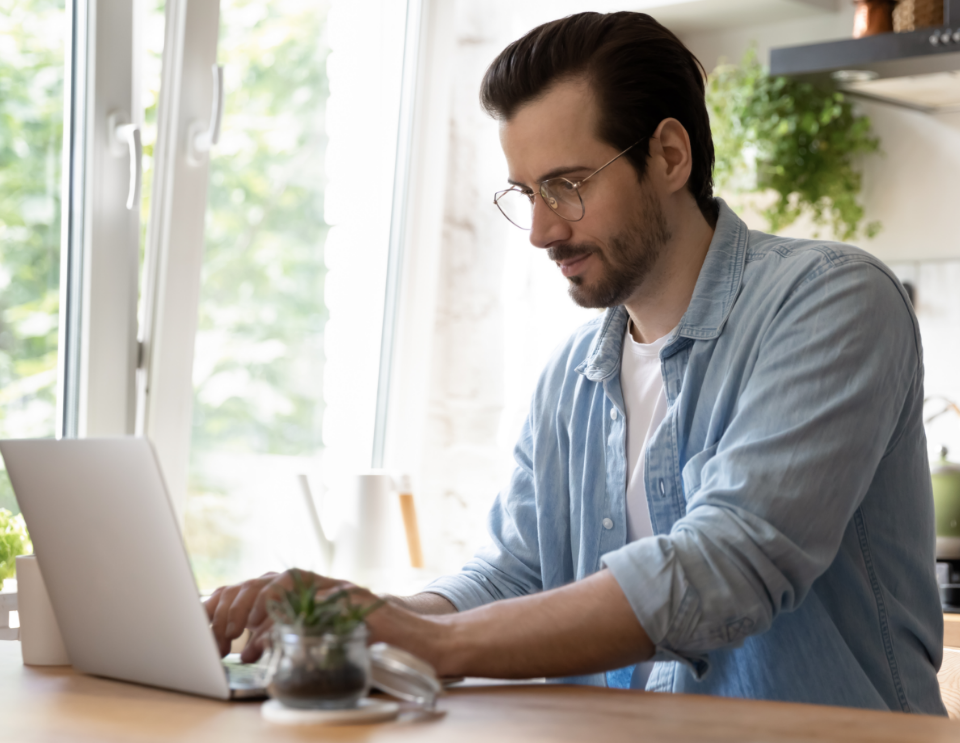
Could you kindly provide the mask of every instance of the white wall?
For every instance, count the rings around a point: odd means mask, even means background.
[[[902,281],[909,281],[915,287],[915,302],[922,340],[925,369],[924,387],[927,398],[945,398],[960,404],[960,297],[957,287],[960,283],[960,260],[949,260],[890,264]],[[926,426],[928,449],[932,458],[936,456],[941,446],[947,446],[951,461],[960,461],[960,419],[951,412],[937,417]],[[925,418],[930,418],[945,407],[942,401],[934,399],[925,408]]]
[[[875,239],[862,241],[859,245],[886,261],[918,260],[960,257],[955,203],[958,195],[956,174],[960,165],[960,114],[927,115],[891,105],[863,102],[858,107],[870,117],[881,142],[882,154],[863,159],[865,222],[880,220],[884,229]],[[754,42],[763,60],[768,61],[771,47],[787,46],[848,37],[853,23],[853,3],[841,3],[839,11],[804,19],[734,30],[685,34],[682,39],[708,69],[712,70],[721,60],[736,62]],[[809,223],[799,223],[782,232],[796,236],[811,237],[814,231]],[[743,215],[752,228],[767,229],[756,213],[748,210]]]

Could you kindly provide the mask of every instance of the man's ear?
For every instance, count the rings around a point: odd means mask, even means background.
[[[649,150],[652,168],[665,191],[671,194],[683,189],[686,185],[692,169],[692,153],[689,135],[681,123],[672,117],[662,120],[651,138]]]

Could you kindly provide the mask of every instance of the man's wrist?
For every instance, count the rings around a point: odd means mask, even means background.
[[[414,613],[426,616],[456,613],[457,609],[449,600],[439,594],[428,592],[423,592],[410,596],[402,597],[384,594],[383,598],[393,605]]]
[[[459,618],[454,608],[447,602],[450,612],[427,614],[410,609],[408,605],[412,599],[418,599],[412,603],[420,604],[419,595],[411,597],[380,596],[388,602],[381,612],[373,612],[367,620],[375,642],[386,642],[408,651],[431,664],[440,676],[457,675],[456,654],[452,652],[455,620]],[[428,598],[427,608],[437,608]]]
[[[464,653],[465,647],[460,640],[466,639],[466,635],[462,632],[460,617],[455,613],[439,615],[429,617],[429,635],[423,637],[425,655],[429,660],[440,677],[459,677],[465,675],[464,670],[467,666]]]

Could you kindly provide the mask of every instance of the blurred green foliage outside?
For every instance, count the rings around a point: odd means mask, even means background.
[[[195,347],[193,424],[186,540],[200,586],[211,587],[236,578],[242,539],[236,525],[245,506],[230,495],[237,488],[236,475],[215,464],[224,455],[314,456],[322,446],[324,328],[328,316],[323,293],[325,270],[323,251],[327,228],[323,218],[326,150],[325,115],[328,88],[326,70],[328,49],[325,39],[326,3],[301,0],[222,0],[218,63],[224,66],[226,98],[221,137],[211,160],[199,320]]]
[[[9,510],[0,508],[0,583],[6,579],[15,577],[16,571],[16,565],[15,560],[17,556],[32,553],[32,547],[22,514],[13,515]]]
[[[0,438],[51,436],[55,434],[60,252],[60,182],[63,124],[63,48],[65,17],[63,0],[0,0]],[[0,472],[0,507],[19,513],[6,472]]]
[[[207,587],[232,576],[242,539],[235,532],[236,506],[229,498],[233,483],[208,464],[213,454],[314,456],[322,446],[324,330],[327,316],[323,292],[325,269],[323,251],[327,228],[323,218],[327,85],[326,3],[307,0],[222,0],[218,63],[224,65],[226,98],[221,137],[211,158],[201,296],[195,352],[192,446],[186,538],[200,584]],[[55,433],[60,251],[60,192],[62,147],[65,16],[63,0],[0,0],[0,437],[49,436]],[[143,26],[144,181],[142,215],[144,239],[150,212],[164,23],[163,0],[150,0]],[[19,513],[5,472],[0,471],[0,507]]]

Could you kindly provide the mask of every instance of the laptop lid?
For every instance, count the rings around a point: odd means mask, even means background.
[[[71,663],[85,673],[222,699],[230,698],[228,684],[180,535],[179,528],[151,442],[142,438],[0,441],[0,449],[20,508],[25,519]]]

